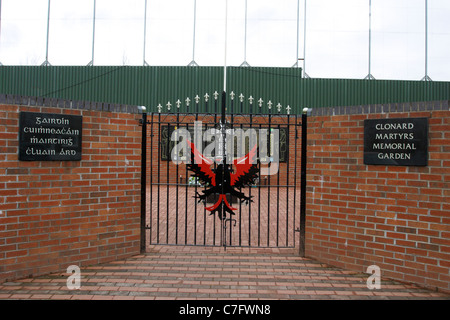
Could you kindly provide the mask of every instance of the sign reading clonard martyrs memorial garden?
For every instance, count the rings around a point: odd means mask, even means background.
[[[385,165],[408,166],[426,166],[428,158],[428,118],[399,118],[397,119],[372,119],[364,121],[364,163],[368,165]]]
[[[26,161],[81,161],[82,139],[82,116],[59,114],[52,114],[28,112],[21,112],[19,120],[19,160]]]

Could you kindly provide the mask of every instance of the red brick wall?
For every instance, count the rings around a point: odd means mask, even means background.
[[[81,266],[99,263],[118,259],[140,253],[140,176],[141,128],[138,124],[139,115],[126,113],[68,109],[34,106],[0,105],[0,281],[38,275],[63,270],[73,264]],[[83,115],[83,128],[82,161],[60,161],[40,162],[18,161],[18,120],[20,111]]]
[[[415,109],[429,110],[437,106],[434,111],[415,111],[411,108],[402,108],[403,112],[376,113],[368,114],[318,115],[308,118],[308,168],[306,245],[307,255],[336,266],[363,272],[371,265],[378,265],[381,269],[382,276],[408,282],[435,289],[450,291],[450,113],[447,100],[439,104],[417,104]],[[364,165],[363,161],[364,119],[399,117],[429,117],[429,161],[427,167],[385,166]]]

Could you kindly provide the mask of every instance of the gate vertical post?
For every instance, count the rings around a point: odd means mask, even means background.
[[[147,153],[147,114],[144,108],[143,110],[142,119],[141,118],[142,128],[141,155],[141,206],[140,229],[140,249],[141,253],[144,253],[146,248],[146,179],[147,171],[146,173]]]
[[[227,160],[226,157],[226,132],[225,128],[226,120],[226,93],[225,88],[222,94],[221,124],[223,125],[221,126],[222,142],[222,180],[225,175],[225,165]],[[222,246],[226,249],[226,215],[225,206],[223,203],[221,206],[222,213],[221,211],[221,236]],[[224,194],[224,181],[219,182],[222,184],[221,194]],[[230,222],[230,229],[231,227],[231,220]],[[223,81],[226,83],[226,80]]]
[[[301,165],[301,171],[300,210],[300,236],[299,253],[301,257],[305,257],[305,242],[306,220],[306,196],[307,166],[307,117],[310,109],[304,108],[302,115],[302,133]]]

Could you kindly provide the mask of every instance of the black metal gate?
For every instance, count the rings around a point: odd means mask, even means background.
[[[250,114],[242,113],[244,100],[232,100],[226,114],[224,94],[220,112],[218,112],[220,103],[219,99],[201,101],[197,97],[192,112],[179,113],[180,100],[174,108],[169,102],[164,109],[160,104],[156,113],[143,114],[143,134],[141,244],[142,251],[149,245],[175,245],[261,247],[294,247],[299,244],[300,255],[304,255],[305,223],[306,149],[306,114],[299,115],[290,113],[290,107],[277,106],[273,109],[270,101],[265,113],[260,99],[256,112],[252,112],[253,100],[248,101]],[[238,167],[246,156],[248,161],[249,155],[253,155],[253,166]],[[245,179],[239,178],[241,183],[230,184],[230,174],[235,181],[241,172],[246,172]],[[189,166],[189,158],[194,164],[197,156],[203,159],[200,166]],[[205,103],[208,113],[198,113],[200,103]],[[189,97],[186,102],[189,112]],[[206,176],[201,170],[208,170]]]

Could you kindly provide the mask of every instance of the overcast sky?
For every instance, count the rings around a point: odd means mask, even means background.
[[[365,78],[369,72],[369,0],[307,0],[306,23],[306,48],[304,56],[304,38],[305,0],[297,0],[247,0],[247,30],[245,26],[246,0],[228,0],[228,20],[227,65],[238,66],[246,60],[251,66],[291,67],[297,62],[297,58],[305,58],[306,72],[312,78]],[[193,48],[194,38],[194,0],[147,0],[147,24],[145,60],[149,65],[188,65],[193,59],[199,66],[223,65],[225,48],[225,0],[196,0],[195,52]],[[372,46],[371,74],[377,79],[392,79],[421,80],[425,75],[425,0],[372,0]],[[96,0],[94,65],[144,65],[144,26],[145,0]],[[40,65],[45,61],[46,53],[48,0],[0,0],[1,11],[0,32],[0,62],[4,65]],[[53,65],[87,65],[92,59],[93,22],[94,0],[51,0],[48,57],[49,63]],[[434,81],[450,81],[450,0],[428,0],[428,74]],[[297,12],[299,12],[299,32],[297,38]]]

